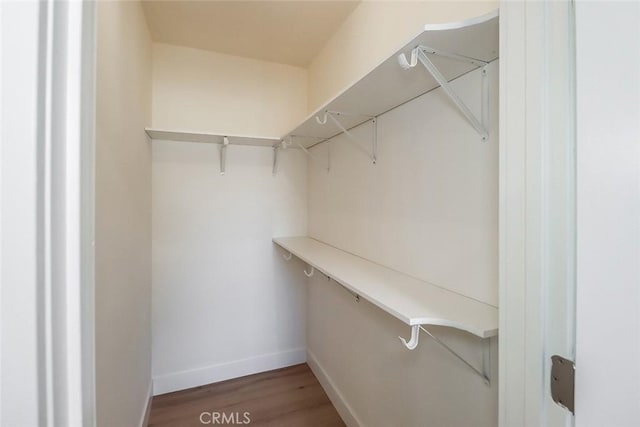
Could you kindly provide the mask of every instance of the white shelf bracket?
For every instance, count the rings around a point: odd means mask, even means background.
[[[277,172],[278,164],[278,152],[280,148],[281,147],[275,146],[273,148],[273,159],[272,172],[272,176],[276,176]]]
[[[226,135],[224,138],[223,136],[223,143],[220,149],[220,175],[224,175],[225,174],[226,164],[226,151],[229,144],[229,139]]]
[[[368,116],[357,114],[350,114],[341,112],[325,110],[322,120],[319,116],[315,117],[317,123],[322,125],[326,124],[329,119],[341,130],[357,148],[361,150],[371,159],[373,164],[376,164],[377,158],[377,117],[373,116]],[[342,115],[351,115],[368,118],[372,123],[373,127],[372,144],[371,153],[363,147],[360,139],[342,125],[337,117]]]
[[[292,254],[290,251],[287,256],[287,254],[284,254],[282,255],[283,257],[286,261],[290,261],[292,258]]]
[[[491,342],[490,338],[483,338],[482,341],[482,378],[485,383],[489,386],[491,377]]]
[[[419,340],[419,333],[420,325],[413,325],[411,328],[411,336],[409,341],[406,340],[402,337],[398,337],[406,348],[410,350],[412,350],[416,348],[418,344]]]
[[[323,125],[327,123],[328,115],[328,111],[325,111],[322,119],[318,116],[315,117],[316,122],[319,124]]]
[[[485,384],[490,384],[490,376],[491,354],[490,339],[486,338],[482,339],[482,370],[478,369],[470,363],[467,360],[421,325],[413,325],[411,328],[411,338],[407,341],[402,337],[398,337],[407,349],[412,350],[416,348],[419,342],[419,333],[421,329],[424,332],[443,348],[473,371],[476,374],[481,377]]]
[[[487,140],[489,135],[487,130],[488,116],[488,95],[487,62],[451,53],[441,51],[425,46],[418,46],[411,51],[411,60],[408,60],[405,54],[401,54],[397,57],[400,66],[404,69],[415,67],[419,61],[434,78],[474,128],[480,135],[483,141]],[[431,54],[446,57],[454,60],[471,63],[482,68],[481,101],[481,116],[480,121],[471,111],[461,98],[455,92],[446,78],[429,58],[426,54]]]
[[[303,270],[304,274],[308,277],[312,277],[314,274],[315,270],[313,266],[311,266],[311,268],[310,272],[307,272],[307,269]]]
[[[482,339],[482,370],[478,369],[446,344],[422,326],[418,327],[429,336],[437,343],[469,368],[484,381],[485,384],[489,385],[490,383],[491,348],[490,343],[490,338],[486,338]]]

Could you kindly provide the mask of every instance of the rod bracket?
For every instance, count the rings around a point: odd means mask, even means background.
[[[323,115],[322,119],[318,116],[315,117],[316,122],[322,125],[326,124],[329,119],[343,133],[347,136],[349,141],[368,156],[374,165],[376,164],[377,160],[377,117],[358,114],[345,113],[343,112],[326,110]],[[338,116],[356,116],[366,118],[373,123],[373,132],[371,144],[371,152],[364,148],[362,143],[358,137],[357,137],[339,121]]]
[[[398,337],[406,348],[410,350],[412,350],[416,348],[418,344],[419,340],[419,335],[420,325],[413,325],[411,328],[411,336],[409,340],[408,341],[406,340],[402,337]]]
[[[226,135],[223,138],[223,143],[220,149],[220,175],[224,175],[225,174],[226,164],[226,151],[229,144],[229,139]]]
[[[281,147],[275,146],[273,148],[273,157],[272,172],[272,176],[276,176],[278,165],[278,152],[280,148]]]
[[[408,341],[401,337],[399,337],[404,346],[410,350],[412,350],[416,348],[419,342],[419,335],[420,331],[424,332],[443,348],[469,368],[477,375],[481,378],[486,385],[490,385],[491,347],[490,338],[482,338],[482,368],[478,369],[467,360],[421,325],[411,325],[411,336]]]
[[[316,122],[321,125],[323,125],[327,123],[327,122],[329,111],[325,111],[322,119],[318,116],[316,114],[315,118]]]
[[[481,137],[482,141],[487,141],[489,136],[487,128],[488,124],[488,90],[487,67],[488,63],[472,58],[431,48],[426,46],[421,45],[414,48],[411,52],[411,60],[407,59],[406,54],[402,53],[396,57],[401,68],[407,70],[414,67],[420,62],[438,83],[443,90],[479,134]],[[481,99],[481,116],[479,120],[456,93],[447,79],[434,64],[428,56],[428,54],[445,57],[451,59],[472,64],[482,68]]]
[[[445,343],[429,331],[423,326],[419,326],[419,328],[435,341],[439,345],[457,359],[465,365],[481,378],[486,385],[489,385],[491,376],[490,372],[491,358],[491,342],[490,338],[481,338],[482,354],[482,369],[477,368]]]

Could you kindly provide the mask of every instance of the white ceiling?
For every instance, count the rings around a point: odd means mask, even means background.
[[[210,0],[206,1],[181,0],[177,1],[155,0],[143,0],[143,6],[151,35],[154,41],[292,65],[306,67],[341,24],[359,3],[359,1],[305,0],[281,1],[266,0],[248,1],[243,0],[227,1]]]

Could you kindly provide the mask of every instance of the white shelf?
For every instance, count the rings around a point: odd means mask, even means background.
[[[200,132],[194,132],[174,130],[166,130],[149,128],[145,128],[145,131],[152,140],[163,140],[187,142],[212,143],[222,144],[225,136],[229,138],[229,143],[233,145],[243,145],[264,146],[271,147],[278,144],[280,139],[276,137],[266,137],[220,134]]]
[[[307,147],[341,133],[340,129],[329,122],[323,125],[316,123],[315,116],[322,116],[326,110],[345,113],[360,114],[364,116],[341,116],[340,120],[345,128],[350,129],[369,120],[366,116],[378,116],[394,108],[438,87],[438,82],[428,73],[419,67],[405,71],[398,65],[397,56],[402,53],[409,55],[413,48],[422,45],[439,50],[472,58],[485,62],[490,62],[498,58],[498,10],[483,16],[456,23],[425,26],[422,32],[365,76],[326,104],[311,114],[299,125],[287,134],[306,138],[300,138],[300,143]],[[431,60],[449,81],[476,69],[479,65],[453,60],[444,56],[433,55]]]
[[[432,75],[419,68],[404,70],[398,65],[397,56],[402,53],[409,54],[412,49],[420,45],[486,62],[490,62],[498,58],[498,10],[483,16],[455,23],[431,25],[426,25],[421,33],[366,75],[330,101],[309,115],[304,121],[282,137],[261,137],[147,128],[146,132],[151,138],[178,141],[221,143],[224,136],[228,136],[231,144],[266,146],[274,146],[282,139],[292,135],[299,137],[298,141],[305,148],[340,134],[341,130],[330,121],[325,124],[316,123],[316,116],[323,117],[325,111],[341,112],[340,121],[347,130],[363,123],[440,86]],[[433,55],[431,60],[448,82],[475,69],[479,65],[454,60],[445,56]]]
[[[498,335],[498,309],[492,306],[398,272],[307,237],[283,237],[272,239],[275,243],[356,294],[382,309],[410,326],[419,325],[439,325],[463,330],[482,338],[492,337]]]

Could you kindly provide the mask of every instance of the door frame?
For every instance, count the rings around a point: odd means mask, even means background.
[[[576,234],[576,415],[566,421],[579,427],[603,426],[625,427],[640,424],[640,363],[640,174],[640,34],[637,23],[640,18],[640,5],[636,2],[604,2],[575,0],[576,62]],[[547,168],[543,157],[538,154],[544,135],[542,64],[544,60],[544,6],[552,0],[525,3],[502,0],[500,7],[500,250],[499,256],[500,334],[499,422],[501,427],[521,426],[566,425],[557,419],[548,424],[544,411],[547,382],[543,357],[545,340],[544,269],[540,254],[544,247],[542,235],[546,228],[540,214],[546,210],[539,186]]]
[[[0,253],[0,276],[2,283],[0,295],[0,375],[3,379],[0,397],[0,424],[44,426],[62,425],[95,426],[94,375],[94,301],[93,262],[95,107],[95,1],[45,1],[0,2],[0,41],[2,105],[0,124],[2,143],[0,151],[0,232],[3,238]]]
[[[500,309],[499,342],[499,426],[542,426],[544,374],[543,348],[544,344],[542,286],[543,261],[540,255],[544,247],[542,213],[546,207],[541,196],[545,158],[540,154],[545,120],[542,109],[544,79],[542,71],[544,65],[545,33],[544,19],[545,2],[522,2],[500,1],[500,75],[499,220],[499,305]]]

